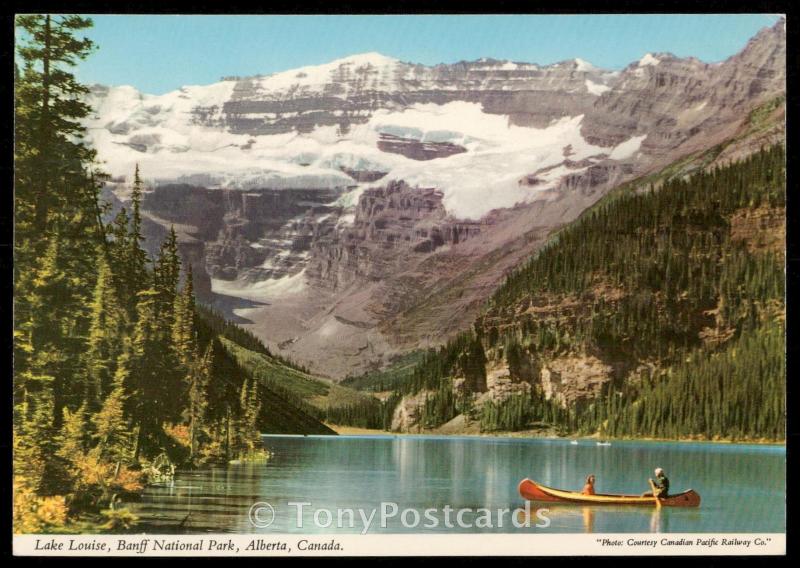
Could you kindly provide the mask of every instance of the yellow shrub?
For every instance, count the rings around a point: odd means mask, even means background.
[[[141,490],[143,488],[141,472],[128,469],[126,466],[122,466],[119,471],[115,480],[114,481],[114,485],[125,491],[133,492]]]
[[[101,529],[112,532],[128,530],[135,526],[138,521],[138,517],[125,508],[117,509],[104,510],[101,514],[108,520],[105,524],[101,526]]]
[[[67,520],[67,508],[65,496],[55,496],[38,499],[37,515],[45,527],[52,528],[63,527]]]
[[[68,509],[65,496],[39,497],[21,481],[15,480],[13,491],[13,531],[18,534],[25,534],[45,532],[54,532],[64,527],[67,521]]]
[[[165,433],[168,435],[180,445],[188,448],[191,443],[190,428],[186,425],[180,424],[170,425],[165,423],[164,428]]]

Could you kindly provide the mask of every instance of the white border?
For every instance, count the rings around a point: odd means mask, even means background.
[[[784,555],[786,551],[786,535],[781,533],[662,533],[514,535],[510,534],[489,534],[315,535],[267,533],[249,535],[227,534],[175,535],[142,534],[128,535],[14,535],[13,551],[16,556],[317,556],[601,556],[628,555],[659,556],[668,555],[692,556],[699,555],[739,556],[760,555]],[[320,550],[309,549],[313,544],[326,546]],[[163,542],[166,548],[157,548],[154,541]],[[118,549],[122,541],[128,550]]]

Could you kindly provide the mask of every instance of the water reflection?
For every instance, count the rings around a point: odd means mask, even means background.
[[[595,518],[594,511],[591,507],[583,507],[583,521],[584,531],[588,533],[594,533],[594,522]]]
[[[667,468],[675,491],[692,487],[703,496],[700,509],[652,509],[648,507],[581,507],[547,504],[550,527],[530,529],[542,532],[661,532],[784,531],[785,449],[778,447],[696,444],[615,442],[612,447],[575,446],[566,441],[476,438],[388,437],[308,437],[264,437],[265,445],[274,455],[267,463],[230,465],[179,473],[172,484],[150,487],[134,511],[145,520],[147,531],[313,532],[313,510],[323,508],[379,509],[382,502],[395,502],[401,511],[408,508],[421,512],[431,507],[514,509],[525,505],[517,491],[518,481],[526,476],[555,487],[580,489],[587,471],[596,473],[598,493],[639,493],[655,465]],[[276,522],[267,529],[254,529],[248,521],[247,510],[256,501],[268,501],[276,507]],[[296,513],[287,503],[298,501],[310,502],[302,530],[294,527]],[[371,532],[407,532],[398,518],[388,519],[385,527],[373,526]],[[482,530],[511,533],[519,529],[507,525]],[[480,529],[452,529],[440,525],[431,531],[475,531]],[[538,522],[534,505],[531,526]],[[361,532],[358,526],[341,532]],[[478,514],[469,512],[464,518],[474,519]]]
[[[662,508],[654,507],[651,515],[650,528],[650,532],[654,533],[658,533],[662,532]]]

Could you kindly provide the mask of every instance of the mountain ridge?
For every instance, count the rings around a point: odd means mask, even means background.
[[[614,187],[742,134],[750,111],[785,93],[785,25],[780,22],[760,32],[737,54],[716,65],[654,53],[609,76],[582,61],[511,69],[507,62],[477,62],[424,67],[368,53],[365,61],[389,62],[401,72],[350,63],[328,64],[326,73],[339,78],[316,91],[303,88],[314,75],[298,70],[283,72],[281,91],[263,90],[271,77],[241,79],[214,86],[207,98],[190,87],[162,104],[153,99],[115,101],[111,91],[95,100],[115,102],[116,113],[105,113],[101,104],[90,135],[101,153],[110,152],[116,182],[109,185],[108,198],[117,208],[126,202],[125,171],[136,161],[155,186],[145,197],[145,214],[154,237],[175,224],[184,255],[192,263],[199,293],[261,336],[270,346],[337,378],[382,363],[408,349],[437,343],[464,325],[509,269],[536,250],[551,230],[572,220]],[[168,194],[172,182],[185,185],[179,206]]]

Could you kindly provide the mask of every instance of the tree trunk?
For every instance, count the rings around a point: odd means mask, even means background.
[[[133,459],[134,463],[138,462],[141,448],[143,440],[144,430],[143,424],[140,422],[139,427],[138,425],[135,444],[134,453]]]
[[[227,413],[226,434],[226,459],[230,459],[231,436],[230,427],[230,412],[229,408]]]
[[[192,415],[190,421],[190,459],[193,463],[196,451],[195,423],[196,421],[194,415],[194,411],[192,411]]]

